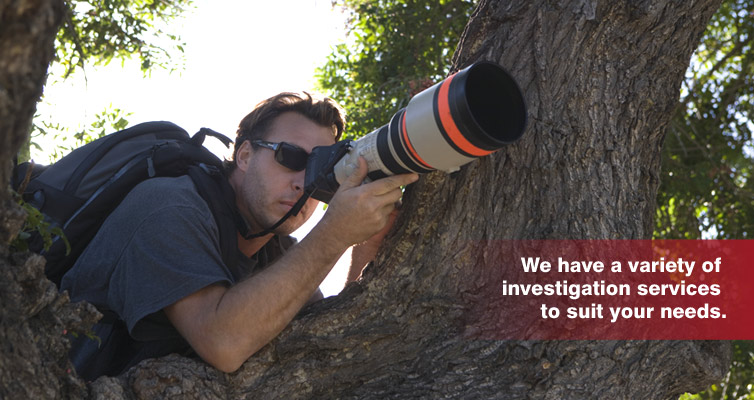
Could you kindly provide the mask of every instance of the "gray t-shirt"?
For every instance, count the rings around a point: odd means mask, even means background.
[[[85,300],[118,319],[124,321],[130,335],[136,342],[179,342],[165,348],[167,353],[189,348],[167,318],[161,309],[207,286],[214,284],[233,285],[235,280],[228,268],[224,265],[220,251],[218,230],[211,212],[197,191],[190,176],[173,178],[152,178],[136,186],[110,215],[73,267],[62,278],[61,290],[67,290],[73,301]],[[275,236],[263,249],[250,259],[239,252],[240,268],[247,275],[271,262],[293,243],[293,238]],[[73,343],[71,355],[78,370],[92,355],[91,343]],[[98,323],[94,330],[95,335],[108,336],[110,327]]]

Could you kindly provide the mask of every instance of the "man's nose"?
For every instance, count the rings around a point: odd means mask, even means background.
[[[297,191],[303,192],[304,187],[305,183],[305,170],[300,171],[296,172],[292,180],[292,187],[295,191],[299,192]]]

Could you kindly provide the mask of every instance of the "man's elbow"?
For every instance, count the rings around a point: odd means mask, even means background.
[[[249,350],[245,351],[239,348],[237,341],[236,343],[216,343],[204,349],[195,349],[201,358],[210,365],[219,370],[226,373],[232,373],[238,370],[246,360],[259,350],[263,346],[254,346]]]
[[[238,370],[242,366],[246,359],[240,357],[236,354],[227,354],[227,351],[219,351],[221,352],[200,354],[203,360],[215,368],[226,373],[232,373]]]
[[[235,372],[243,365],[243,361],[238,363],[236,360],[218,360],[217,362],[213,362],[205,360],[206,361],[215,368],[225,373],[231,373]]]

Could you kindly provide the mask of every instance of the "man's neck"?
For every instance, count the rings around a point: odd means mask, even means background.
[[[258,252],[273,236],[273,234],[269,234],[264,236],[250,239],[244,239],[240,232],[237,235],[238,247],[241,252],[249,258]],[[245,221],[250,230],[251,228],[242,208],[242,201],[239,188],[242,184],[243,177],[243,173],[236,168],[230,175],[228,180],[236,195],[236,202],[240,215]]]
[[[264,236],[250,239],[244,239],[239,232],[237,236],[238,240],[238,247],[241,252],[248,257],[250,257],[257,253],[273,236],[272,233]]]

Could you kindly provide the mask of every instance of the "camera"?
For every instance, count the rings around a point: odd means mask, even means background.
[[[358,156],[364,157],[368,165],[367,182],[396,174],[411,173],[426,173],[436,170],[452,172],[477,158],[485,156],[520,138],[526,127],[527,116],[524,98],[514,79],[501,67],[494,63],[483,61],[473,64],[412,97],[407,106],[395,113],[387,124],[354,141],[344,140],[329,146],[318,146],[313,149],[308,160],[305,175],[305,192],[315,199],[328,203],[345,177],[358,167]]]

